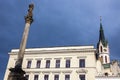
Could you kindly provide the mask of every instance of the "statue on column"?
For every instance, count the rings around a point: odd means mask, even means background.
[[[33,21],[33,17],[32,19],[33,15],[32,13],[34,6],[33,4],[30,4],[29,7],[27,16],[25,16],[25,21],[26,23],[30,23],[30,25]]]

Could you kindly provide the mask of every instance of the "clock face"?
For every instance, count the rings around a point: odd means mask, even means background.
[[[104,49],[105,53],[107,50],[108,49]]]

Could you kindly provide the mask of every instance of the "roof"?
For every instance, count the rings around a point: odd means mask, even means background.
[[[110,68],[110,63],[106,64],[103,64],[104,69]]]
[[[68,46],[66,47],[57,47],[43,48],[31,48],[25,49],[25,52],[30,52],[28,53],[35,52],[68,52],[73,51],[74,52],[81,51],[85,52],[86,51],[93,51],[93,52],[97,50],[93,47],[95,46]],[[18,53],[19,51],[19,49],[13,49],[12,48],[11,53]]]

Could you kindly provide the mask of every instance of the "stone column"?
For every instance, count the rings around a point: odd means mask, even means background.
[[[31,4],[30,3],[27,16],[25,16],[25,24],[26,22],[24,31],[23,36],[21,41],[20,48],[18,54],[18,58],[16,64],[14,68],[10,68],[9,71],[10,69],[10,74],[8,76],[8,80],[26,80],[25,75],[24,77],[25,71],[22,70],[22,64],[25,52],[26,45],[29,31],[30,26],[33,21],[33,17],[32,19],[33,15],[32,13],[34,6],[35,5]]]

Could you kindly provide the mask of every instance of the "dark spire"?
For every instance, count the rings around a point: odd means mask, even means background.
[[[102,25],[102,20],[100,15],[100,31],[99,40],[104,41],[105,41],[104,32]]]
[[[100,28],[99,37],[99,41],[101,41],[103,45],[103,46],[107,46],[107,41],[105,39],[104,32],[102,24],[102,19],[100,15]]]

